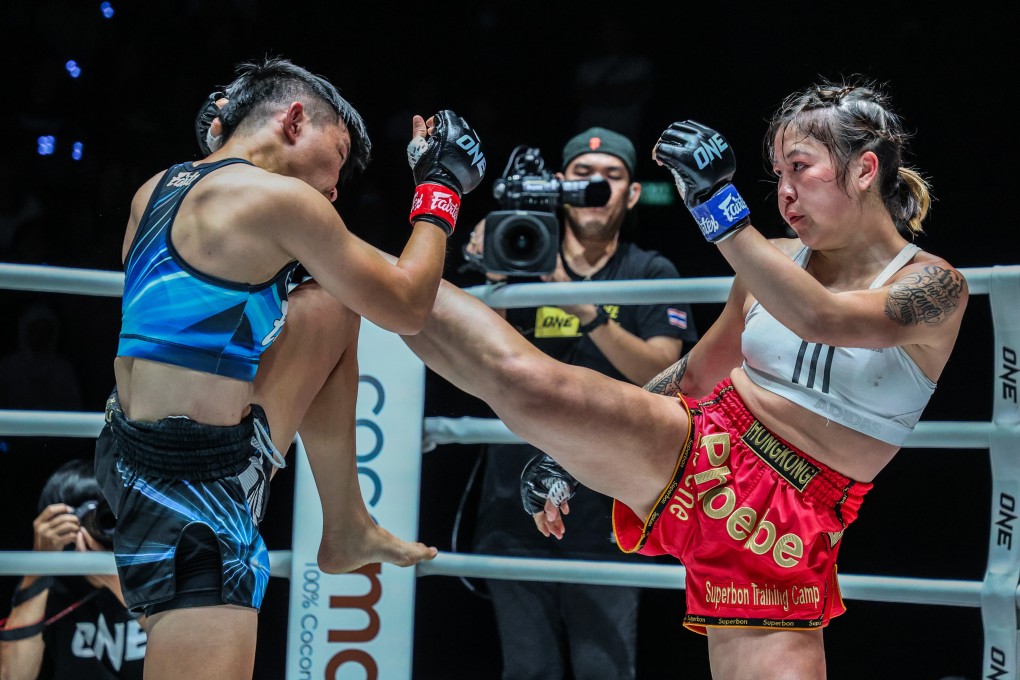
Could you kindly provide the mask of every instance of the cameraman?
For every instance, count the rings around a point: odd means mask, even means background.
[[[118,575],[113,573],[87,576],[24,576],[15,592],[9,617],[0,624],[0,680],[71,679],[78,680],[141,679],[147,637],[141,623],[128,613],[123,600]],[[34,551],[111,551],[114,518],[94,477],[92,460],[74,459],[58,468],[48,479],[40,494],[38,515],[34,522]]]
[[[634,678],[639,588],[489,579],[486,583],[491,595],[503,652],[503,678],[564,678],[617,678]],[[514,280],[558,282],[679,278],[676,267],[664,256],[619,239],[627,215],[640,199],[641,185],[633,179],[637,153],[629,139],[608,129],[593,127],[571,138],[563,148],[560,180],[606,180],[612,192],[604,207],[562,207],[563,231],[555,269],[551,274]],[[609,376],[642,385],[672,364],[697,340],[691,309],[687,304],[610,305],[581,304],[502,310],[507,319],[545,353],[569,364],[588,367]],[[523,467],[542,452],[527,444],[488,444],[473,548],[480,553],[516,556],[630,561],[646,559],[622,553],[612,540],[611,499],[580,485],[572,499],[561,506],[569,525],[566,533],[546,525],[542,511],[529,518],[522,510],[520,484]],[[485,220],[477,225],[464,252],[467,259],[477,264],[484,261]],[[507,276],[487,272],[488,281],[507,280]],[[559,541],[546,540],[553,533]]]

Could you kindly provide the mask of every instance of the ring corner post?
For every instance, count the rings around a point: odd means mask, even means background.
[[[1020,583],[1020,536],[1017,536],[1020,493],[1020,405],[1018,401],[1020,334],[1020,266],[997,266],[992,269],[989,284],[989,294],[995,342],[993,391],[992,429],[989,453],[991,461],[992,485],[991,530],[987,567],[981,590],[982,619],[984,628],[984,646],[981,676],[998,680],[1017,680],[1020,676],[1018,661],[1020,654],[1020,621],[1018,617],[1017,594]]]

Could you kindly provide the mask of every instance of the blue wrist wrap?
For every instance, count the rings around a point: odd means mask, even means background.
[[[745,202],[732,184],[728,183],[720,189],[706,201],[689,209],[707,241],[714,243],[719,241],[731,232],[749,222],[749,210]]]

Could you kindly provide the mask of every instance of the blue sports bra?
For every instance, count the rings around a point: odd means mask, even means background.
[[[290,263],[267,282],[253,285],[225,280],[199,272],[188,264],[174,248],[171,239],[172,226],[182,201],[192,187],[206,175],[223,166],[247,161],[234,158],[196,167],[190,162],[171,167],[164,175],[146,207],[127,257],[118,355],[140,358],[247,381],[253,380],[262,354],[282,331],[286,315],[288,287],[297,262]]]

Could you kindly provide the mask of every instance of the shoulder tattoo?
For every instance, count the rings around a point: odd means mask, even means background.
[[[680,384],[685,373],[687,365],[689,354],[682,357],[679,361],[664,370],[645,385],[644,389],[651,392],[661,394],[668,396],[675,396],[681,394]]]
[[[965,280],[959,272],[936,265],[926,265],[921,271],[907,276],[893,284],[890,288],[884,312],[888,318],[904,326],[925,324],[937,325],[952,314],[959,306]]]

